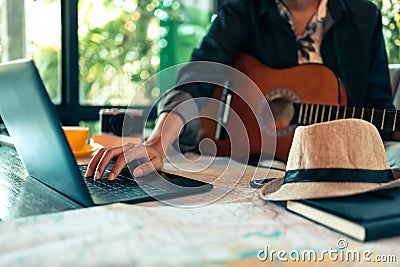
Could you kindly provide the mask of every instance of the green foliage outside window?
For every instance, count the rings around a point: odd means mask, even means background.
[[[373,0],[381,10],[382,14],[383,32],[385,40],[388,55],[389,63],[393,64],[400,63],[400,4],[399,0]]]
[[[124,1],[106,0],[99,4],[99,0],[81,0],[78,7],[79,13],[79,36],[81,103],[92,105],[125,105],[129,104],[140,105],[152,105],[162,92],[157,84],[147,84],[145,90],[138,90],[143,82],[161,69],[179,63],[188,61],[192,50],[199,42],[206,32],[206,28],[210,22],[211,14],[210,10],[203,12],[194,5],[185,7],[185,0],[166,0],[161,3],[157,0],[143,1]],[[198,4],[204,5],[204,0],[197,0]],[[160,55],[163,61],[160,65]]]
[[[154,13],[158,5],[158,1],[117,1],[107,0],[103,1],[93,0],[79,1],[79,31],[78,29],[80,59],[79,63],[80,71],[81,102],[85,104],[102,105],[129,105],[132,96],[142,80],[145,80],[158,71],[159,66],[158,32],[158,21]],[[134,98],[142,100],[135,104],[145,105],[158,96],[157,88],[151,88],[143,92],[145,94]]]

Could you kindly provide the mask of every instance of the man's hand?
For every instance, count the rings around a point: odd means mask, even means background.
[[[179,115],[165,112],[161,114],[151,136],[141,145],[137,144],[137,145],[129,143],[121,146],[109,148],[101,148],[90,161],[85,177],[91,177],[93,174],[95,179],[99,179],[103,176],[104,171],[113,158],[117,158],[111,171],[108,177],[109,180],[114,180],[119,174],[126,164],[128,164],[136,160],[141,164],[134,169],[133,174],[136,177],[145,175],[155,170],[160,170],[163,166],[163,160],[165,156],[165,152],[172,143],[181,133],[183,129],[183,121]]]
[[[107,148],[101,148],[91,160],[88,166],[85,177],[89,177],[93,175],[95,179],[100,179],[102,176],[106,168],[110,163],[113,158],[116,158],[114,165],[108,177],[108,180],[114,180],[125,166],[127,164],[136,160],[142,163],[133,170],[133,176],[138,177],[150,173],[163,167],[163,163],[164,153],[157,150],[161,149],[154,145],[147,145],[143,144],[139,145],[129,143],[122,146]]]

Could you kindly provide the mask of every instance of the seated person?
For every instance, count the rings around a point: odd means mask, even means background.
[[[364,0],[234,0],[227,0],[198,49],[193,50],[191,61],[209,61],[230,65],[238,52],[247,53],[266,65],[275,68],[285,68],[311,62],[321,63],[332,69],[342,80],[346,89],[349,106],[394,109],[388,70],[388,62],[382,32],[381,15],[379,9],[371,2]],[[180,149],[184,152],[195,148],[198,142],[199,120],[188,120],[188,116],[182,112],[173,111],[179,103],[200,97],[212,97],[215,86],[203,83],[198,83],[178,87],[164,95],[158,105],[159,116],[154,130],[148,139],[141,145],[129,144],[117,147],[100,149],[90,162],[87,176],[93,175],[98,179],[113,158],[118,157],[108,179],[113,180],[127,163],[140,158],[142,164],[135,168],[133,175],[140,176],[162,167],[167,148],[179,137]],[[184,75],[180,75],[178,80],[196,75],[195,69],[186,68]],[[393,151],[393,144],[390,145],[392,153],[390,161],[396,160],[399,149]]]

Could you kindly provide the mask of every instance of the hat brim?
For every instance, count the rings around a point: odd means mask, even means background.
[[[391,182],[385,183],[350,182],[303,182],[284,184],[284,177],[280,177],[264,185],[260,192],[260,197],[265,200],[279,201],[324,198],[346,196],[392,188],[400,186],[400,179],[397,179]],[[398,175],[394,176],[398,178]]]

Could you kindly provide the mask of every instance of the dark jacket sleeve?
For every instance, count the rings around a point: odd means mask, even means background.
[[[370,60],[368,80],[368,84],[367,93],[365,101],[367,106],[372,106],[381,108],[385,108],[394,109],[393,102],[392,92],[390,82],[390,78],[388,67],[388,62],[382,30],[382,19],[380,11],[375,7],[375,22],[372,38],[370,52]]]
[[[179,72],[175,88],[169,91],[161,97],[157,106],[158,114],[165,112],[175,112],[184,120],[185,126],[184,130],[179,139],[180,150],[184,152],[193,149],[198,143],[198,134],[200,125],[199,121],[194,111],[198,113],[205,104],[204,98],[211,97],[217,85],[223,84],[225,69],[232,61],[243,41],[248,33],[247,26],[248,17],[245,1],[237,0],[226,1],[217,17],[213,22],[208,33],[203,39],[199,48],[194,50],[191,57],[191,62],[185,65]],[[192,104],[192,110],[189,104],[184,109],[180,104],[185,101]],[[202,64],[198,62],[215,62],[220,64]],[[199,97],[204,99],[198,101]],[[176,107],[180,105],[180,109]]]
[[[345,84],[348,97],[351,105],[362,107],[389,108],[394,109],[388,67],[388,63],[382,30],[382,19],[380,11],[374,3],[366,0],[345,0],[347,9],[343,17],[336,22],[332,28],[332,36],[331,41],[335,48],[333,61],[338,61],[336,72],[339,73]],[[328,59],[331,55],[326,54]],[[326,60],[329,63],[333,60]],[[330,1],[332,6],[334,1]]]

